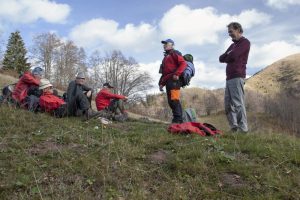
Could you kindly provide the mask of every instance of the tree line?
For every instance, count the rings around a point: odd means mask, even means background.
[[[144,92],[145,92],[152,87],[152,80],[150,75],[146,72],[140,70],[140,66],[136,60],[132,57],[126,57],[120,50],[114,50],[103,55],[97,49],[88,56],[84,48],[78,46],[71,40],[64,40],[54,33],[43,33],[35,35],[32,40],[32,44],[28,50],[26,48],[23,40],[19,31],[11,33],[4,52],[2,47],[4,45],[0,43],[0,54],[2,49],[4,55],[2,61],[2,66],[3,70],[12,70],[21,74],[33,67],[41,66],[45,71],[45,78],[49,79],[57,88],[66,89],[70,80],[74,79],[76,75],[79,71],[85,73],[88,84],[89,84],[95,89],[101,88],[104,82],[109,82],[115,86],[115,92],[129,97],[134,100],[140,99]]]

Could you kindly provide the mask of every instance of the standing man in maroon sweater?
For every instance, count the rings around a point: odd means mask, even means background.
[[[183,123],[182,114],[182,107],[180,101],[180,89],[182,85],[182,81],[180,79],[181,75],[187,66],[186,62],[180,52],[174,49],[174,41],[170,39],[166,39],[168,40],[161,41],[165,52],[164,56],[165,55],[161,65],[160,72],[162,75],[159,82],[159,87],[162,92],[164,86],[166,86],[167,95],[169,107],[172,109],[173,117],[172,123]]]
[[[233,42],[226,51],[226,52],[219,57],[219,61],[222,63],[227,63],[226,72],[226,86],[224,102],[225,104],[225,111],[229,124],[231,128],[232,132],[240,131],[244,133],[248,132],[247,118],[245,106],[244,89],[245,80],[246,76],[246,66],[250,49],[250,44],[249,40],[242,36],[243,30],[241,24],[236,22],[232,22],[227,26],[229,35],[232,39]]]

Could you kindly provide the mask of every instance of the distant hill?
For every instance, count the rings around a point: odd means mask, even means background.
[[[296,98],[300,98],[300,52],[299,54],[295,54],[282,59],[268,66],[248,79],[246,83],[246,89],[253,90],[259,92],[263,94],[272,96],[273,95],[283,92]]]

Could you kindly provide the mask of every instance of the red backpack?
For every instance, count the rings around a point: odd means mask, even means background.
[[[206,123],[190,122],[185,122],[187,123],[176,124],[172,124],[168,127],[168,131],[171,133],[176,134],[189,134],[194,133],[203,136],[211,136],[219,134],[222,134],[222,131],[219,130],[214,127],[213,125]]]

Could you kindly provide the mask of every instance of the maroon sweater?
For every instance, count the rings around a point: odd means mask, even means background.
[[[226,80],[229,80],[235,78],[245,78],[246,76],[246,66],[250,49],[250,41],[244,37],[243,37],[238,40],[239,41],[234,41],[226,51],[226,52],[219,57],[219,61],[222,63],[227,63],[226,72],[226,76],[227,76]]]

